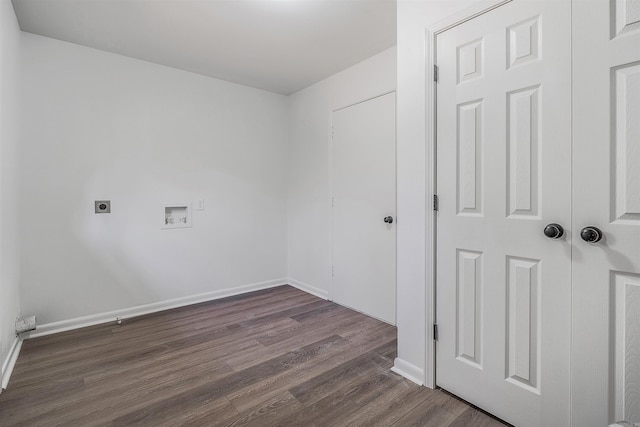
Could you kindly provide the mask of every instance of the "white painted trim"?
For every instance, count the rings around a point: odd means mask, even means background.
[[[156,312],[223,298],[255,291],[284,285],[288,284],[288,279],[282,278],[256,283],[184,297],[107,312],[50,323],[41,325],[34,331],[24,334],[24,338],[33,338],[95,325],[110,322],[115,322],[116,318],[124,319]]]
[[[365,99],[349,103],[350,104],[338,107],[337,107],[332,110],[332,114],[341,110],[357,105],[388,95],[394,93],[398,92],[394,89],[367,98]]]
[[[327,299],[332,300],[335,295],[334,280],[333,281],[334,271],[334,189],[334,124],[333,122],[335,109],[329,109],[328,115],[329,125],[328,158],[328,178],[329,182],[328,207],[328,213],[330,230],[328,234],[329,246],[329,257],[330,255],[329,270],[327,273],[328,280]]]
[[[461,24],[478,16],[488,12],[505,4],[512,2],[514,0],[483,0],[465,9],[451,15],[429,26],[427,29],[434,34],[441,33],[451,28]]]
[[[425,184],[427,199],[425,226],[426,235],[425,240],[425,316],[424,320],[426,324],[425,329],[426,335],[423,347],[425,354],[424,385],[430,388],[435,388],[435,363],[436,359],[435,348],[435,343],[433,339],[433,325],[436,320],[435,275],[435,267],[436,245],[435,236],[436,216],[432,206],[433,196],[436,192],[435,178],[436,174],[435,163],[435,92],[434,72],[435,56],[435,36],[428,28],[425,33],[426,59],[426,66],[425,101],[426,116],[425,125],[425,161],[426,165]]]
[[[406,361],[399,358],[394,359],[394,366],[390,369],[394,372],[400,375],[421,386],[425,384],[422,379],[424,378],[424,373],[422,369]]]
[[[6,389],[8,385],[9,381],[17,360],[22,345],[23,339],[19,337],[15,337],[11,347],[8,354],[2,365],[2,378],[1,389]]]
[[[308,284],[297,280],[292,278],[287,278],[286,280],[287,284],[305,292],[326,300],[329,298],[327,290],[323,290]]]
[[[435,272],[436,268],[436,243],[435,239],[436,217],[432,207],[432,195],[437,193],[435,174],[436,168],[436,155],[435,151],[436,131],[435,121],[436,107],[436,84],[433,79],[433,72],[436,61],[436,36],[441,33],[489,11],[508,3],[514,0],[485,0],[468,8],[449,16],[425,29],[425,76],[426,80],[425,89],[426,110],[425,131],[425,138],[426,190],[427,196],[426,219],[425,306],[426,335],[423,348],[425,352],[425,369],[423,375],[425,387],[435,388],[436,384],[435,370],[436,366],[436,350],[433,338],[433,324],[437,321]]]

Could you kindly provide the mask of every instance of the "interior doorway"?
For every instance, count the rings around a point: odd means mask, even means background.
[[[333,242],[331,300],[391,324],[396,324],[396,191],[395,156],[395,91],[334,111],[332,115],[332,236]]]

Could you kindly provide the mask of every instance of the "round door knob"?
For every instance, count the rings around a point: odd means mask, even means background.
[[[582,239],[586,242],[591,243],[595,243],[599,241],[603,238],[603,234],[601,230],[596,227],[592,226],[587,226],[581,230],[580,235]]]
[[[393,222],[393,217],[389,216],[388,216],[384,218],[384,222],[388,224],[394,223]]]
[[[557,239],[561,238],[564,234],[564,230],[562,226],[556,223],[549,223],[544,229],[544,235],[549,238],[553,239]]]

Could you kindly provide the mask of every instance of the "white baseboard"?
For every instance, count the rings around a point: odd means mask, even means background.
[[[323,299],[328,300],[328,292],[324,290],[315,287],[306,283],[297,280],[292,278],[286,278],[287,284],[288,284],[303,291],[316,296]]]
[[[419,385],[424,385],[424,371],[420,368],[406,361],[399,358],[394,359],[394,366],[390,369],[394,372],[402,376]]]
[[[289,279],[282,278],[261,282],[179,298],[117,310],[50,323],[38,325],[36,330],[25,334],[25,338],[33,338],[95,325],[110,322],[115,322],[116,318],[124,319],[152,313],[218,299],[255,291],[284,285],[289,283]],[[313,293],[301,287],[301,290]]]
[[[23,340],[19,337],[15,337],[9,352],[6,357],[2,364],[2,378],[1,389],[6,389],[11,375],[15,366],[22,344]]]

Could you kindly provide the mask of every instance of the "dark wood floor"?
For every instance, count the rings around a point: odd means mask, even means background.
[[[502,424],[445,392],[417,386],[390,371],[396,352],[396,328],[288,286],[271,289],[125,320],[121,325],[106,324],[25,341],[8,388],[0,396],[0,426],[51,426],[136,425],[271,426],[496,426]]]

